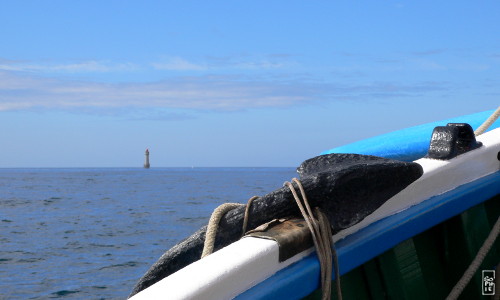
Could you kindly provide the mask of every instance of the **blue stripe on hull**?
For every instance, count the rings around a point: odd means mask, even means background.
[[[413,161],[426,155],[433,130],[436,126],[444,126],[448,123],[469,123],[476,130],[495,110],[478,113],[459,117],[421,125],[389,133],[335,148],[323,152],[320,154],[341,153],[353,153],[378,156],[388,158],[405,161]],[[488,130],[500,127],[500,120],[497,120]]]
[[[470,183],[461,186],[447,193],[433,197],[400,213],[388,217],[376,222],[336,243],[339,260],[341,274],[344,274],[393,247],[401,242],[434,226],[500,193],[500,172],[496,172]],[[302,260],[280,271],[265,281],[239,295],[236,299],[301,299],[320,287],[319,276],[320,269],[316,254],[312,254]]]

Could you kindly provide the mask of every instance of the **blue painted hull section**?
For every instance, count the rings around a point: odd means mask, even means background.
[[[388,158],[405,161],[412,161],[421,158],[427,154],[429,143],[433,130],[437,126],[444,126],[448,123],[469,123],[476,130],[495,110],[478,113],[459,117],[435,122],[404,129],[364,140],[335,148],[323,152],[320,154],[341,153],[353,153],[378,156]],[[497,120],[487,131],[500,127],[500,120]]]
[[[378,221],[338,242],[336,246],[339,258],[340,272],[344,274],[393,247],[399,243],[420,233],[500,193],[500,172],[496,172],[470,183],[461,186],[447,193],[433,197],[399,213]],[[236,299],[299,299],[308,295],[320,286],[319,277],[320,267],[315,253],[302,260],[280,271],[265,281],[239,295]]]

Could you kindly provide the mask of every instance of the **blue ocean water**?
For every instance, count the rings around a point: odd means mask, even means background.
[[[137,168],[97,168],[93,169],[0,169],[0,299],[39,299],[56,298],[79,299],[125,299],[137,281],[163,252],[207,223],[213,209],[223,202],[246,202],[252,195],[263,195],[282,186],[283,182],[296,176],[294,168],[153,168],[148,170]]]

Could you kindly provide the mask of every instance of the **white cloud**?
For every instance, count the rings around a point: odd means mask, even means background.
[[[66,72],[67,73],[104,72],[135,70],[139,67],[134,64],[128,63],[114,63],[95,61],[86,61],[74,63],[66,63],[66,64],[46,62],[47,63],[37,63],[21,61],[4,60],[0,60],[0,71],[32,72],[41,73]]]
[[[221,56],[208,56],[206,59],[211,69],[226,69],[249,70],[273,70],[296,66],[298,64],[289,59],[293,56],[289,54],[271,54],[267,55],[243,55]]]
[[[431,49],[416,51],[412,52],[411,54],[414,56],[422,57],[423,56],[432,56],[442,54],[449,50],[448,49],[434,48],[436,49]]]
[[[157,62],[151,63],[152,67],[157,70],[180,71],[203,71],[208,70],[212,71],[224,69],[245,70],[280,69],[294,64],[283,60],[289,57],[282,55],[269,55],[269,57],[258,57],[242,55],[234,55],[236,56],[218,57],[206,57],[203,63],[196,63],[180,57],[173,57]]]
[[[71,110],[90,110],[97,114],[101,110],[129,108],[143,109],[158,108],[169,108],[228,111],[256,108],[292,106],[319,101],[333,101],[341,99],[369,99],[375,96],[388,98],[413,96],[447,89],[446,84],[435,82],[402,85],[397,83],[377,82],[368,84],[350,85],[331,84],[303,81],[296,81],[292,79],[268,80],[249,77],[225,76],[205,76],[177,77],[157,82],[135,83],[107,83],[72,81],[21,75],[11,72],[0,72],[0,111],[44,109]]]
[[[64,73],[67,74],[92,73],[122,72],[149,71],[153,70],[162,71],[203,71],[208,70],[212,71],[223,70],[246,70],[279,69],[291,64],[283,62],[284,56],[272,56],[266,57],[233,56],[220,58],[209,57],[205,58],[203,63],[197,63],[181,57],[170,57],[159,60],[155,62],[139,64],[126,62],[122,63],[116,63],[105,61],[92,60],[62,63],[49,61],[41,62],[10,60],[0,58],[0,71],[21,72],[26,72],[44,74]]]
[[[195,71],[206,70],[207,68],[208,67],[202,65],[193,63],[179,57],[174,57],[162,62],[158,62],[150,64],[156,69],[161,70],[184,71]]]
[[[250,62],[244,62],[238,63],[234,65],[236,68],[247,69],[255,69],[253,70],[262,69],[278,69],[282,68],[286,66],[286,64],[282,63],[274,62],[263,60],[262,61]]]
[[[292,93],[295,88],[291,88],[285,83],[253,82],[243,82],[234,77],[216,77],[212,76],[194,77],[184,77],[156,82],[144,83],[103,83],[59,80],[51,78],[42,78],[22,76],[7,72],[0,72],[0,111],[34,109],[40,108],[49,109],[73,109],[81,107],[106,108],[132,107],[151,108],[155,107],[218,110],[235,110],[258,107],[280,106],[284,103],[289,104],[310,100],[313,95],[296,90]]]

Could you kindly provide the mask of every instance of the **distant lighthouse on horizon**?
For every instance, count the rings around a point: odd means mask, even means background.
[[[149,152],[148,147],[145,152],[145,159],[144,168],[149,169],[150,167],[149,156]]]

